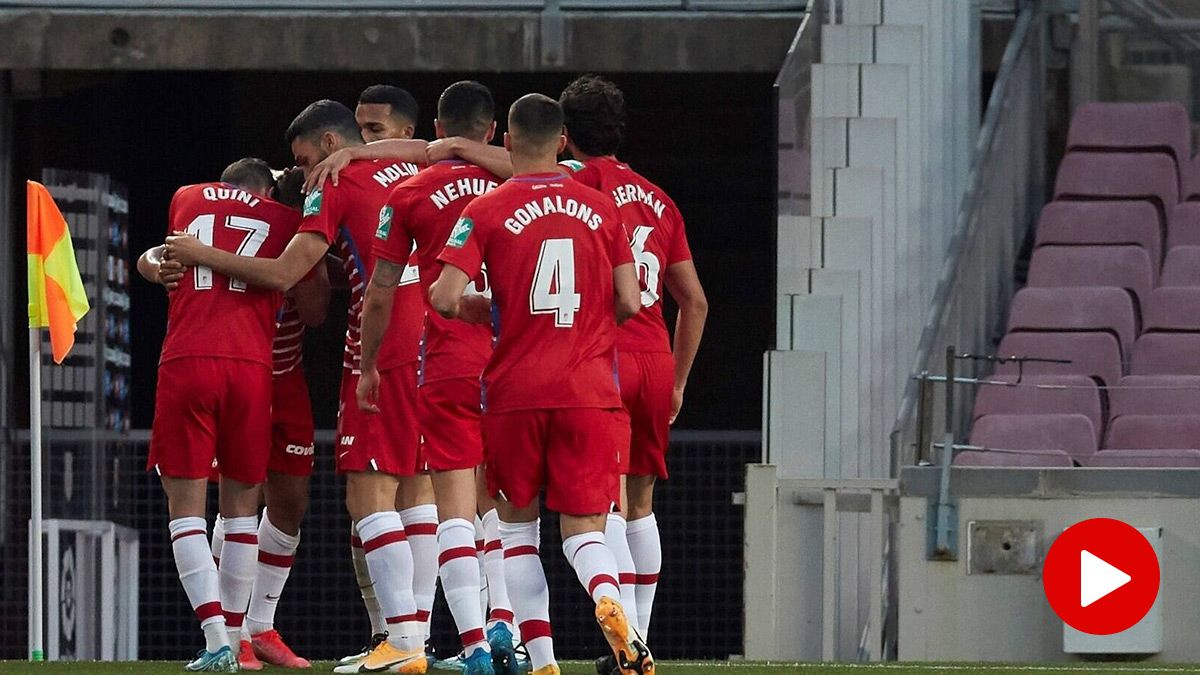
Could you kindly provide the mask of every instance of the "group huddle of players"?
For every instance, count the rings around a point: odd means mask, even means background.
[[[312,103],[293,120],[285,135],[297,168],[275,173],[260,159],[237,160],[215,182],[181,187],[171,202],[166,244],[143,254],[138,271],[169,290],[169,322],[161,356],[148,467],[158,473],[168,500],[173,553],[182,584],[204,632],[206,646],[185,669],[220,672],[310,666],[286,645],[272,624],[299,542],[313,462],[313,421],[300,355],[305,326],[324,322],[332,273],[350,286],[350,297],[335,451],[337,471],[345,476],[354,568],[374,633],[367,649],[339,661],[334,672],[426,673],[431,667],[473,674],[556,674],[547,583],[539,555],[539,494],[561,517],[563,552],[595,604],[595,617],[613,652],[596,663],[601,674],[655,672],[646,640],[662,556],[652,502],[655,480],[666,477],[668,430],[679,411],[708,310],[678,209],[663,191],[615,158],[626,126],[624,96],[609,80],[586,75],[569,84],[558,100],[532,93],[511,104],[503,147],[492,145],[496,107],[489,89],[474,81],[455,82],[438,99],[434,142],[413,139],[417,104],[404,90],[379,84],[364,91],[355,110],[328,99]],[[462,654],[439,663],[426,656],[430,612],[439,578],[462,641]],[[205,507],[209,476],[219,476],[219,514],[209,540]],[[661,297],[664,286],[680,306],[673,344],[664,322]]]

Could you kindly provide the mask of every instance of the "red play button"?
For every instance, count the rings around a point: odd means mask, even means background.
[[[1052,545],[1045,559],[1043,577],[1044,591],[1053,610],[1065,623],[1084,633],[1104,635],[1120,632],[1138,623],[1152,607],[1159,591],[1160,583],[1159,563],[1153,548],[1144,535],[1126,523],[1114,519],[1096,518],[1081,522],[1066,529]]]

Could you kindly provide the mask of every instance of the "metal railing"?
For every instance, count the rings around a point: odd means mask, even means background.
[[[918,420],[918,409],[937,411],[938,405],[917,406],[921,391],[916,375],[942,371],[946,346],[953,345],[966,352],[992,353],[994,339],[999,335],[1014,288],[1014,265],[1022,244],[1044,200],[1046,173],[1045,159],[1044,72],[1046,17],[1039,2],[1026,2],[1016,22],[989,99],[968,183],[928,320],[922,332],[918,351],[891,435],[891,475],[898,476],[899,467],[915,462],[919,428],[942,428],[944,420]],[[965,429],[969,400],[957,409],[952,425],[960,431]]]

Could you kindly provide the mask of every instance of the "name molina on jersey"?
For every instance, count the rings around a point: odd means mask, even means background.
[[[407,162],[401,163],[393,163],[377,171],[373,174],[373,178],[383,187],[387,187],[398,181],[406,179],[417,174],[419,169],[415,164]]]
[[[533,200],[515,210],[512,216],[505,221],[504,226],[514,234],[521,234],[524,228],[535,220],[545,216],[560,213],[577,218],[592,230],[597,230],[603,223],[602,217],[589,206],[569,197],[565,199],[560,195],[545,197],[539,200]]]

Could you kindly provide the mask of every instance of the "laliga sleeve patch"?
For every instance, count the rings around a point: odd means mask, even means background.
[[[381,240],[386,241],[390,235],[390,230],[392,225],[393,215],[393,207],[386,205],[380,211],[378,227],[377,226],[376,237]]]
[[[461,217],[456,223],[446,243],[446,247],[462,248],[468,240],[473,230],[474,226],[473,220],[467,217]]]
[[[564,167],[568,169],[572,172],[576,172],[580,171],[586,167],[581,161],[573,160],[565,160],[560,162],[559,164]]]
[[[315,215],[320,213],[322,205],[323,189],[317,188],[308,194],[305,200],[303,208],[302,215],[306,217]]]

